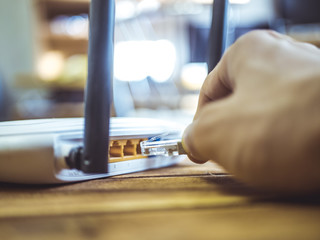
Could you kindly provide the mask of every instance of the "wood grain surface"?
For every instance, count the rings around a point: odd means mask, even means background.
[[[221,168],[212,162],[204,165],[196,165],[187,160],[173,167],[72,184],[48,186],[19,185],[4,183],[0,183],[0,239],[131,239],[291,239],[320,239],[320,196],[312,196],[301,198],[291,197],[286,199],[253,190],[236,181]]]

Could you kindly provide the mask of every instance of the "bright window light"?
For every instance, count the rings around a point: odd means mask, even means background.
[[[138,10],[140,13],[143,12],[152,12],[156,11],[161,7],[161,3],[157,0],[143,0],[138,3]]]
[[[246,4],[250,2],[250,0],[230,0],[228,1],[232,4]]]
[[[134,17],[136,14],[136,7],[134,2],[129,0],[123,0],[121,1],[117,1],[116,8],[116,19],[128,19]]]
[[[199,90],[201,87],[207,75],[207,64],[205,63],[191,63],[184,65],[181,72],[181,81],[183,85],[186,89],[193,90]]]
[[[132,41],[120,42],[115,45],[114,60],[114,70],[115,78],[122,81],[140,81],[150,76],[155,82],[166,82],[171,76],[173,74],[176,62],[176,51],[174,46],[169,40],[159,40],[157,41]]]
[[[53,81],[57,79],[61,73],[64,67],[64,58],[62,53],[58,51],[49,51],[44,54],[40,59],[37,65],[37,70],[40,78],[45,81]]]
[[[252,0],[229,0],[229,3],[234,4],[246,4],[250,2]],[[200,4],[212,4],[213,2],[213,0],[194,0],[192,1]]]

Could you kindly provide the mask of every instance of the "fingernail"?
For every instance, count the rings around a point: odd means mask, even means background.
[[[182,137],[182,140],[181,141],[183,149],[187,152],[188,155],[190,152],[188,145],[186,143],[187,140],[186,140],[188,136],[188,129],[190,125],[184,130]]]
[[[182,145],[185,151],[189,154],[191,154],[191,151],[189,145],[190,147],[190,139],[189,141],[190,135],[190,130],[192,126],[190,125],[192,124],[188,125],[186,129],[185,129],[183,134],[182,137]]]
[[[182,146],[188,155],[188,158],[192,161],[196,163],[202,164],[203,163],[207,161],[205,161],[198,160],[198,158],[194,157],[192,149],[192,145],[190,143],[190,137],[191,139],[190,133],[192,126],[192,124],[190,124],[185,130],[183,134],[181,142],[182,144]]]

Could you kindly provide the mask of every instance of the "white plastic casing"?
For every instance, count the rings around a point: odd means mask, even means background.
[[[159,156],[109,163],[109,173],[105,174],[86,174],[80,171],[73,169],[69,169],[65,161],[65,157],[68,156],[70,149],[74,147],[83,145],[83,136],[84,118],[71,118],[69,119],[51,119],[33,120],[13,121],[0,123],[0,181],[7,182],[34,184],[43,184],[58,183],[80,181],[117,175],[150,169],[169,166],[175,164],[181,160],[184,156],[175,156],[169,157],[163,156]],[[152,119],[126,118],[112,118],[110,128],[110,140],[141,138],[147,138],[169,132],[180,135],[182,127],[174,123]]]

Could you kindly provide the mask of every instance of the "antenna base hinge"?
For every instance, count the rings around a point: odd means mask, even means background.
[[[83,147],[75,147],[70,150],[69,154],[65,159],[68,166],[72,169],[82,170],[81,167],[83,159],[84,150]]]

